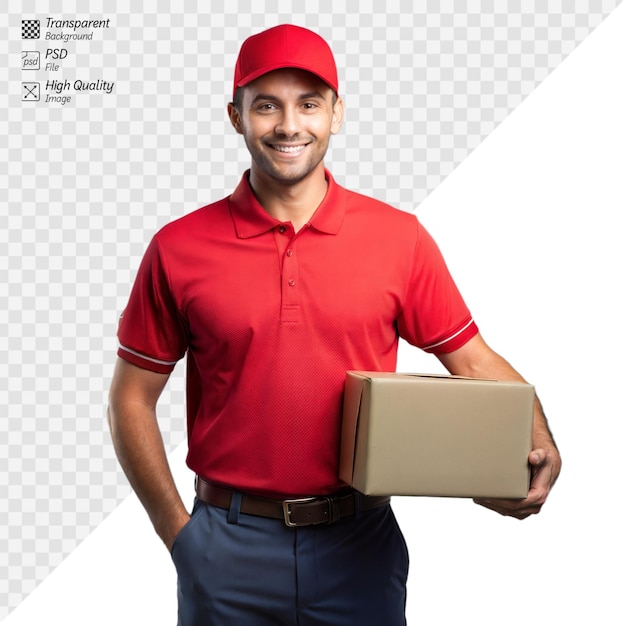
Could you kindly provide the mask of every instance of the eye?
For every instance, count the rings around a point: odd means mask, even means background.
[[[267,103],[263,103],[258,106],[257,109],[260,112],[270,112],[276,109],[277,108],[275,104],[268,102]]]

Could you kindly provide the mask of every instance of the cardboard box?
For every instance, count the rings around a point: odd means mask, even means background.
[[[340,478],[363,493],[370,495],[396,495],[523,498],[528,494],[530,475],[528,456],[531,450],[534,397],[534,386],[522,383],[493,381],[449,376],[349,371],[346,375],[340,465]]]

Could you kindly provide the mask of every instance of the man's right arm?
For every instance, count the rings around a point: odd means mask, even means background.
[[[156,404],[170,375],[156,373],[136,366],[118,357],[109,395],[108,420],[116,453],[127,478],[147,512],[157,533],[170,551],[177,534],[190,518],[176,487],[169,466],[161,434],[156,417]]]

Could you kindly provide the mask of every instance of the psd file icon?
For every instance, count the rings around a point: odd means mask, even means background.
[[[40,51],[22,51],[22,70],[40,70]]]
[[[40,20],[22,20],[22,39],[40,39]]]
[[[40,101],[40,82],[23,82],[22,97],[22,101]]]

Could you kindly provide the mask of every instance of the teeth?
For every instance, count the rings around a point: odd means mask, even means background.
[[[294,146],[286,146],[274,145],[273,148],[278,151],[286,153],[293,153],[301,151],[305,147],[304,145]]]

